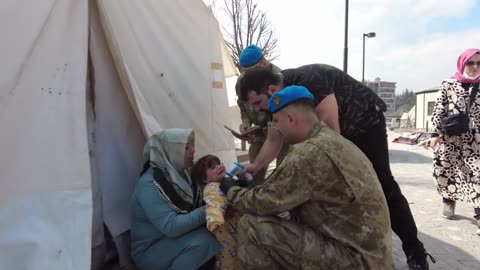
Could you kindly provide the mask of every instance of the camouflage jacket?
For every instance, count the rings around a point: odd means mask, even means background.
[[[275,215],[289,210],[292,220],[313,229],[316,233],[337,241],[342,245],[350,248],[361,257],[366,269],[392,269],[392,263],[390,222],[387,204],[375,172],[368,158],[352,143],[328,128],[322,123],[318,123],[312,131],[310,138],[303,142],[292,146],[285,159],[281,164],[263,184],[252,189],[246,189],[239,187],[233,187],[228,191],[227,198],[234,207],[242,212],[262,216]],[[325,269],[332,269],[336,266],[326,266]]]

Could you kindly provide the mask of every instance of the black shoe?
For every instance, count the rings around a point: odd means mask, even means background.
[[[409,269],[410,270],[428,270],[429,268],[427,257],[429,257],[432,263],[435,263],[435,259],[429,254],[425,252],[421,252],[423,253],[419,253],[407,255],[407,262]]]

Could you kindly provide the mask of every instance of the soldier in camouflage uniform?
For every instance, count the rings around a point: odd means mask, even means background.
[[[240,131],[250,128],[252,124],[263,127],[262,131],[254,135],[252,135],[249,141],[250,146],[248,151],[249,161],[253,162],[257,156],[266,138],[267,132],[267,113],[263,111],[256,111],[246,102],[239,98],[237,98],[237,104],[240,110],[242,123],[239,127]],[[280,73],[281,69],[268,61],[264,57],[261,49],[254,45],[250,45],[243,50],[239,58],[239,62],[243,70],[247,70],[253,67],[261,67],[270,69],[273,73]],[[265,176],[267,171],[267,167],[264,167],[255,174],[253,180],[255,184],[262,184],[265,180]],[[281,163],[288,150],[288,145],[284,145],[279,154],[276,161],[277,166]],[[238,78],[235,87],[237,97],[240,97],[240,83],[243,73]]]
[[[373,91],[344,72],[333,66],[322,64],[311,64],[291,69],[281,70],[281,76],[266,69],[254,68],[247,70],[242,77],[240,99],[247,100],[257,111],[266,110],[268,99],[272,94],[290,85],[300,85],[306,87],[314,97],[315,112],[318,118],[328,126],[360,148],[373,165],[388,203],[392,228],[402,241],[402,247],[406,255],[408,265],[410,270],[429,270],[428,257],[434,262],[436,261],[426,252],[423,244],[418,238],[417,228],[407,200],[403,194],[390,169],[388,143],[384,113],[386,106],[383,100]],[[269,132],[267,137],[258,156],[252,164],[246,166],[246,171],[254,174],[260,168],[271,162],[283,143],[283,137],[276,132]]]
[[[303,86],[291,86],[271,96],[268,106],[273,114],[274,128],[282,133],[287,143],[292,145],[284,161],[262,185],[249,189],[238,186],[238,182],[228,179],[223,180],[220,187],[233,207],[244,213],[237,227],[238,255],[241,269],[393,269],[390,224],[387,204],[374,170],[367,157],[353,144],[336,133],[318,120],[314,112],[313,97]],[[275,216],[285,211],[290,211],[290,220]]]

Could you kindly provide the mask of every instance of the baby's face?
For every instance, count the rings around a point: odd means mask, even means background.
[[[226,172],[225,166],[222,164],[214,164],[214,165],[207,169],[206,174],[207,178],[207,182],[217,182],[221,181],[224,177]]]

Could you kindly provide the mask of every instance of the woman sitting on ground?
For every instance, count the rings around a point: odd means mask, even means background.
[[[198,269],[220,251],[220,247],[215,238],[205,227],[205,207],[203,206],[201,190],[196,183],[192,181],[186,169],[193,166],[194,148],[194,132],[190,129],[168,129],[155,134],[148,140],[144,149],[144,155],[146,162],[141,176],[135,188],[132,200],[132,224],[131,231],[132,257],[140,270],[160,269]]]

